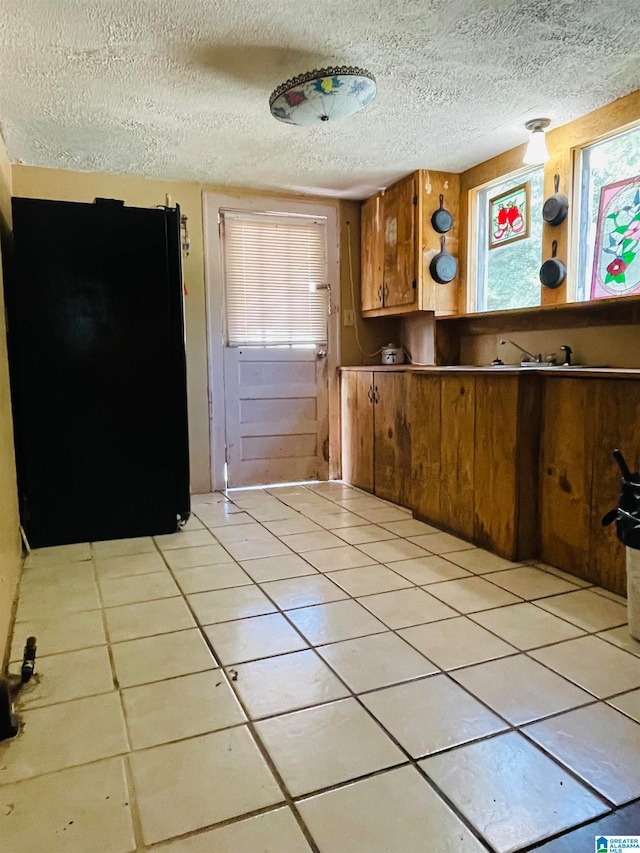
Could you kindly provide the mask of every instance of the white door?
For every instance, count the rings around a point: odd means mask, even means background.
[[[328,278],[326,219],[320,216],[282,214],[250,211],[224,210],[220,212],[224,271],[225,321],[224,365],[226,485],[233,487],[329,478],[329,425],[327,347],[331,288]]]
[[[225,347],[225,360],[227,478],[229,487],[307,480],[327,480],[329,456],[326,347],[292,347]]]

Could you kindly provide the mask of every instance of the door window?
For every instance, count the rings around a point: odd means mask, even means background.
[[[314,345],[326,343],[328,306],[326,218],[301,215],[220,211],[225,284],[225,322],[227,346],[268,345]]]

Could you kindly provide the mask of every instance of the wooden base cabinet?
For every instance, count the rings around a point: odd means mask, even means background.
[[[342,458],[342,477],[344,481],[364,490],[373,491],[374,485],[373,441],[373,372],[365,371],[343,371],[341,373]]]
[[[640,469],[640,380],[558,378],[545,381],[544,422],[541,448],[540,499],[541,529],[541,556],[543,561],[620,594],[626,594],[626,551],[617,538],[614,524],[605,529],[601,525],[602,515],[617,505],[620,492],[620,472],[611,454],[614,449],[621,449],[633,471]]]
[[[410,504],[411,434],[407,413],[407,397],[406,392],[411,376],[406,373],[385,373],[374,373],[374,491],[378,497],[405,506]]]
[[[414,374],[411,378],[410,404],[412,443],[412,508],[418,517],[443,527],[509,560],[535,558],[538,548],[537,486],[540,384],[532,377],[506,376],[443,375],[439,376]]]
[[[441,379],[439,375],[429,374],[413,374],[409,380],[408,401],[411,436],[411,460],[409,473],[410,487],[410,499],[409,504],[416,514],[438,524],[442,522],[440,497],[441,447]]]
[[[618,503],[621,479],[611,451],[622,449],[632,470],[640,470],[640,380],[629,378],[594,378],[532,374],[505,375],[456,372],[388,372],[342,371],[343,419],[343,479],[388,500],[410,507],[417,517],[460,536],[508,560],[538,559],[622,595],[626,590],[626,555],[613,526],[602,528],[601,517]]]
[[[360,488],[373,492],[381,498],[403,505],[409,505],[409,479],[406,475],[410,467],[410,448],[411,444],[406,413],[406,390],[409,376],[402,372],[345,371],[341,373],[342,413],[342,475],[344,480]]]
[[[539,552],[539,520],[538,481],[542,386],[541,378],[534,376],[495,377],[483,375],[475,379],[474,533],[472,538],[476,544],[511,560],[534,558]]]

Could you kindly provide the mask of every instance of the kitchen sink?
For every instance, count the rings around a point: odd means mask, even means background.
[[[545,362],[524,362],[520,364],[515,364],[487,365],[492,369],[499,370],[524,368],[535,369],[554,369],[558,370],[577,369],[584,369],[585,365],[575,364],[568,365],[558,364],[553,364]]]
[[[566,365],[562,364],[555,364],[547,362],[523,362],[519,365],[524,368],[545,368],[566,369],[583,368],[583,365],[575,364]]]

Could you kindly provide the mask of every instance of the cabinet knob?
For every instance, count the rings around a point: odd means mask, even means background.
[[[368,390],[368,398],[370,402],[373,402],[373,389],[371,385]]]

